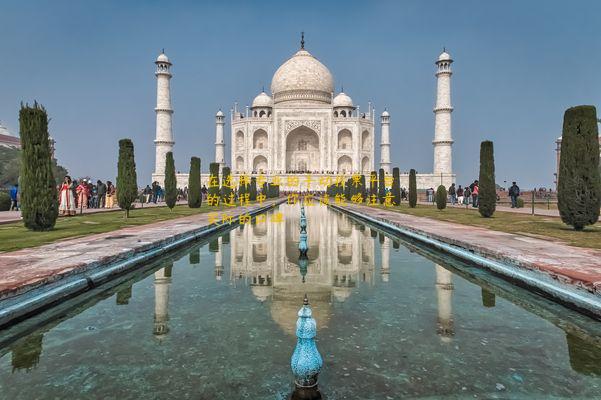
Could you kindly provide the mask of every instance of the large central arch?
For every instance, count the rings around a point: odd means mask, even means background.
[[[286,171],[298,171],[303,172],[320,170],[320,156],[319,137],[315,131],[305,126],[299,126],[287,134],[286,143]]]

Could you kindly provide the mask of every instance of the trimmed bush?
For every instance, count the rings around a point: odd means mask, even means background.
[[[251,177],[251,178],[249,190],[249,200],[252,201],[256,201],[257,197],[257,181],[255,176]]]
[[[601,181],[599,169],[599,151],[597,117],[595,107],[582,105],[565,110],[563,126],[558,181],[558,207],[562,221],[566,224],[573,226],[575,230],[582,230],[585,226],[594,224],[598,221],[601,203]]]
[[[12,203],[11,199],[9,194],[5,192],[0,192],[0,211],[9,211]]]
[[[391,191],[393,198],[393,202],[396,206],[400,205],[401,200],[400,181],[400,172],[399,168],[395,167],[394,169],[393,167],[393,181]]]
[[[172,210],[176,204],[177,198],[177,183],[175,169],[174,158],[172,152],[166,152],[165,174],[165,178],[164,182],[165,190],[165,201],[167,206]]]
[[[416,171],[413,169],[411,169],[409,175],[409,188],[408,199],[410,208],[415,208],[417,203],[417,194],[416,175]]]
[[[380,168],[379,170],[378,185],[378,198],[380,203],[383,204],[385,199],[386,192],[385,187],[385,176],[384,169]]]
[[[378,196],[377,190],[378,192],[377,172],[375,171],[371,171],[370,176],[370,182],[369,193],[370,199],[372,195]]]
[[[200,208],[202,203],[201,184],[201,162],[200,158],[196,157],[191,157],[190,165],[190,169],[188,183],[188,204],[190,208]]]
[[[223,167],[222,172],[222,181],[220,193],[221,193],[221,197],[222,201],[227,202],[231,201],[230,200],[230,196],[233,191],[233,190],[231,186],[232,182],[231,181],[231,171],[229,167]]]
[[[524,206],[524,200],[520,197],[518,197],[517,202],[517,208],[523,208]]]
[[[492,217],[496,208],[496,189],[495,176],[494,153],[493,141],[484,141],[481,143],[480,156],[479,189],[478,202],[478,208],[481,216],[487,218]]]
[[[116,188],[117,200],[119,207],[125,211],[125,218],[129,217],[129,211],[134,208],[133,204],[138,195],[137,184],[137,178],[134,155],[134,145],[130,139],[120,139],[119,144],[118,173],[116,181]]]
[[[25,228],[35,231],[47,231],[54,228],[58,214],[58,194],[52,168],[52,158],[48,130],[48,117],[45,109],[36,102],[32,107],[22,105],[19,113],[20,133],[22,147],[20,176],[21,206],[21,213]]]
[[[219,163],[210,163],[209,170],[210,173],[208,191],[207,189],[207,194],[213,196],[220,196],[219,177]]]
[[[437,189],[435,197],[437,209],[442,210],[446,208],[447,204],[447,191],[444,185],[439,185]]]

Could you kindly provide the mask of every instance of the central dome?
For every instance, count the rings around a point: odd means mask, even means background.
[[[332,95],[334,88],[334,83],[332,75],[327,67],[305,50],[301,49],[283,64],[278,69],[273,76],[271,86],[271,90],[274,102],[277,103],[287,101],[301,101],[331,103]]]

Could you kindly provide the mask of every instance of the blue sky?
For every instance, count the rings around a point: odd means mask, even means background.
[[[89,175],[103,179],[115,177],[118,139],[129,136],[134,141],[140,185],[149,181],[154,164],[155,96],[154,60],[163,47],[174,64],[172,84],[176,169],[186,172],[191,155],[201,156],[204,171],[214,156],[214,114],[220,107],[227,111],[236,100],[244,107],[264,86],[268,89],[275,69],[299,48],[299,31],[306,31],[306,47],[332,71],[338,90],[343,83],[345,90],[363,110],[371,100],[380,113],[386,106],[391,114],[392,164],[404,170],[414,168],[423,173],[432,170],[433,108],[435,97],[434,61],[444,45],[454,58],[453,103],[454,168],[460,183],[467,183],[477,176],[480,141],[490,138],[495,144],[497,183],[516,179],[524,187],[552,186],[555,164],[554,141],[561,133],[563,113],[569,106],[601,103],[601,40],[600,29],[601,1],[294,1],[45,1],[3,1],[0,16],[0,121],[14,132],[18,131],[18,111],[20,102],[38,100],[48,109],[51,133],[57,140],[57,156],[74,176]],[[225,153],[229,159],[229,134]]]

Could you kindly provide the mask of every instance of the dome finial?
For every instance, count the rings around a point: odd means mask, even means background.
[[[304,39],[304,32],[305,31],[301,32],[301,49],[304,49],[305,42]]]
[[[344,88],[342,83],[341,86],[341,93],[344,93]]]
[[[162,54],[166,53],[165,52],[164,50],[166,49],[162,48]]]

